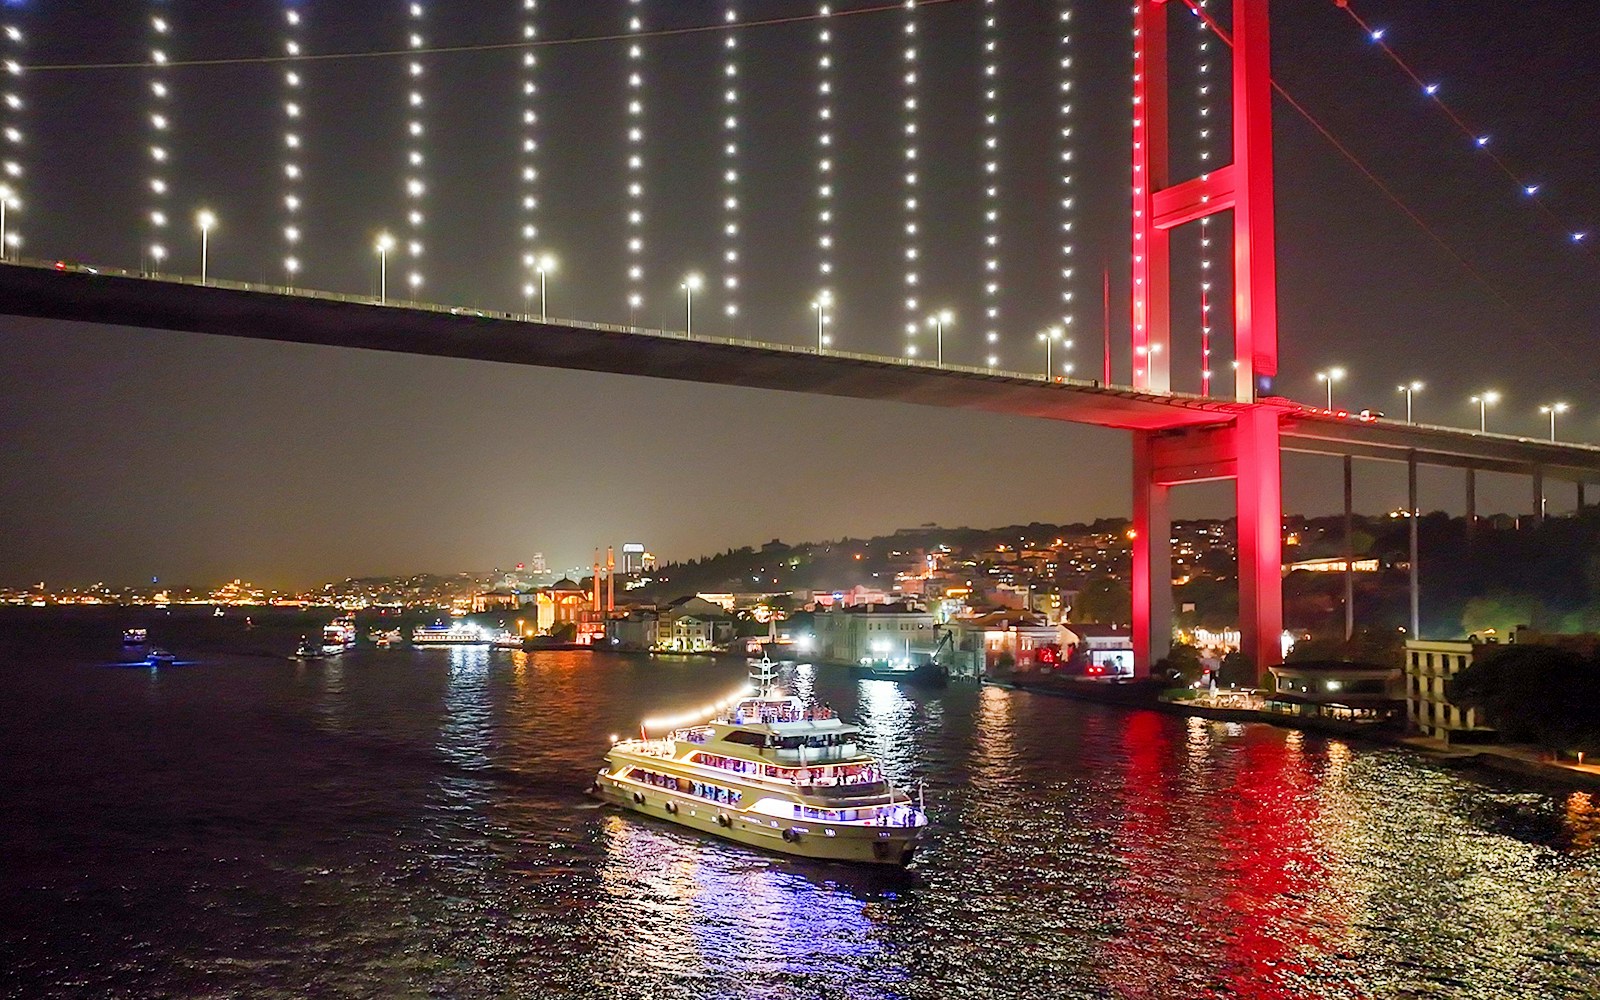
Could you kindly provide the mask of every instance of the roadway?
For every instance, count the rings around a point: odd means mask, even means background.
[[[25,261],[0,264],[0,315],[457,358],[966,409],[1079,423],[1122,430],[1172,430],[1230,423],[1244,404],[1183,394],[1160,394],[1078,380],[1049,381],[1037,375],[758,342],[565,320],[542,321],[524,315],[238,283],[166,276],[159,278],[74,264],[60,271],[51,262]],[[1524,474],[1577,482],[1600,482],[1600,448],[1330,413],[1275,398],[1262,404],[1281,410],[1284,450]]]

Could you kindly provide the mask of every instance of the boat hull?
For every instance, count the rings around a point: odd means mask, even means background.
[[[656,819],[664,820],[744,845],[797,857],[877,865],[904,866],[910,863],[927,827],[889,827],[828,823],[799,819],[792,822],[721,805],[686,793],[633,782],[602,771],[590,792],[606,803]]]

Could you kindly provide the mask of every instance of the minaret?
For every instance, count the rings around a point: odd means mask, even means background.
[[[606,608],[608,615],[615,611],[615,565],[614,550],[613,546],[608,546],[606,560],[607,599]]]
[[[592,607],[597,614],[601,609],[601,568],[598,547],[594,551],[594,559],[592,567]]]

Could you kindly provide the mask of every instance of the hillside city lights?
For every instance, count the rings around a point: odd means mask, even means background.
[[[724,311],[731,329],[739,314],[741,225],[739,138],[740,117],[739,56],[737,23],[738,9],[736,4],[730,3],[723,16],[728,28],[723,37],[725,59],[723,67],[724,85],[722,100],[724,144],[723,149],[724,172],[723,177],[723,279]]]
[[[518,180],[519,235],[522,254],[521,261],[523,276],[538,273],[542,315],[548,315],[544,303],[544,269],[540,265],[539,241],[541,237],[539,226],[539,131],[540,119],[538,105],[539,90],[538,79],[539,59],[536,50],[529,48],[520,55],[521,73],[519,83],[521,105]],[[538,41],[538,0],[521,0],[523,16],[520,32],[523,41],[531,45]],[[525,297],[531,295],[532,281],[525,284]],[[525,313],[532,312],[525,300]]]
[[[404,188],[407,201],[406,221],[410,231],[404,248],[411,264],[406,279],[412,298],[416,298],[424,281],[421,263],[424,252],[423,232],[426,219],[424,208],[427,191],[425,168],[424,141],[426,135],[424,82],[425,68],[419,51],[427,44],[422,29],[425,12],[423,3],[411,2],[406,6],[410,26],[406,43],[413,54],[405,65],[409,81],[406,98],[408,142]]]
[[[285,122],[284,141],[284,220],[283,235],[286,246],[286,254],[283,261],[287,284],[293,286],[302,266],[299,254],[302,232],[300,217],[303,168],[301,161],[302,140],[299,130],[301,126],[303,77],[301,63],[289,62],[283,74],[285,92],[284,111]],[[299,10],[302,0],[288,0],[284,13],[286,25],[284,41],[284,55],[291,57],[301,56],[302,15]]]
[[[644,93],[644,51],[641,43],[636,39],[629,43],[626,88],[626,139],[627,157],[626,200],[628,283],[627,302],[631,324],[644,304],[644,197],[645,193],[644,132],[645,116]],[[630,12],[627,28],[628,33],[636,36],[643,32],[642,0],[629,0]]]
[[[150,142],[148,150],[151,166],[148,188],[151,200],[147,218],[149,238],[143,252],[149,271],[159,272],[170,253],[166,243],[169,221],[171,156],[169,147],[171,123],[171,94],[166,68],[170,60],[169,49],[172,28],[169,19],[169,4],[164,0],[152,0],[150,20],[150,69],[147,79],[150,101],[148,115]]]

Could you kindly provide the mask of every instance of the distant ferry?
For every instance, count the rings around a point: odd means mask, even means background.
[[[323,646],[331,651],[335,648],[340,650],[355,644],[357,635],[353,619],[349,617],[340,617],[324,627],[322,635]]]
[[[903,866],[910,862],[929,825],[920,803],[891,785],[875,758],[860,751],[860,728],[841,722],[830,709],[808,708],[797,698],[782,696],[772,685],[771,661],[764,659],[752,675],[757,694],[737,699],[709,724],[677,729],[661,739],[641,738],[615,741],[590,791],[606,802],[748,845],[810,858]]]
[[[148,631],[144,628],[128,628],[122,634],[122,641],[124,646],[135,646],[144,645],[148,640]]]
[[[447,625],[440,624],[418,627],[412,631],[411,641],[414,646],[487,646],[491,644],[491,636],[477,625],[458,623]]]
[[[523,637],[509,630],[501,629],[492,633],[491,643],[495,648],[512,649],[522,649],[524,645]]]

